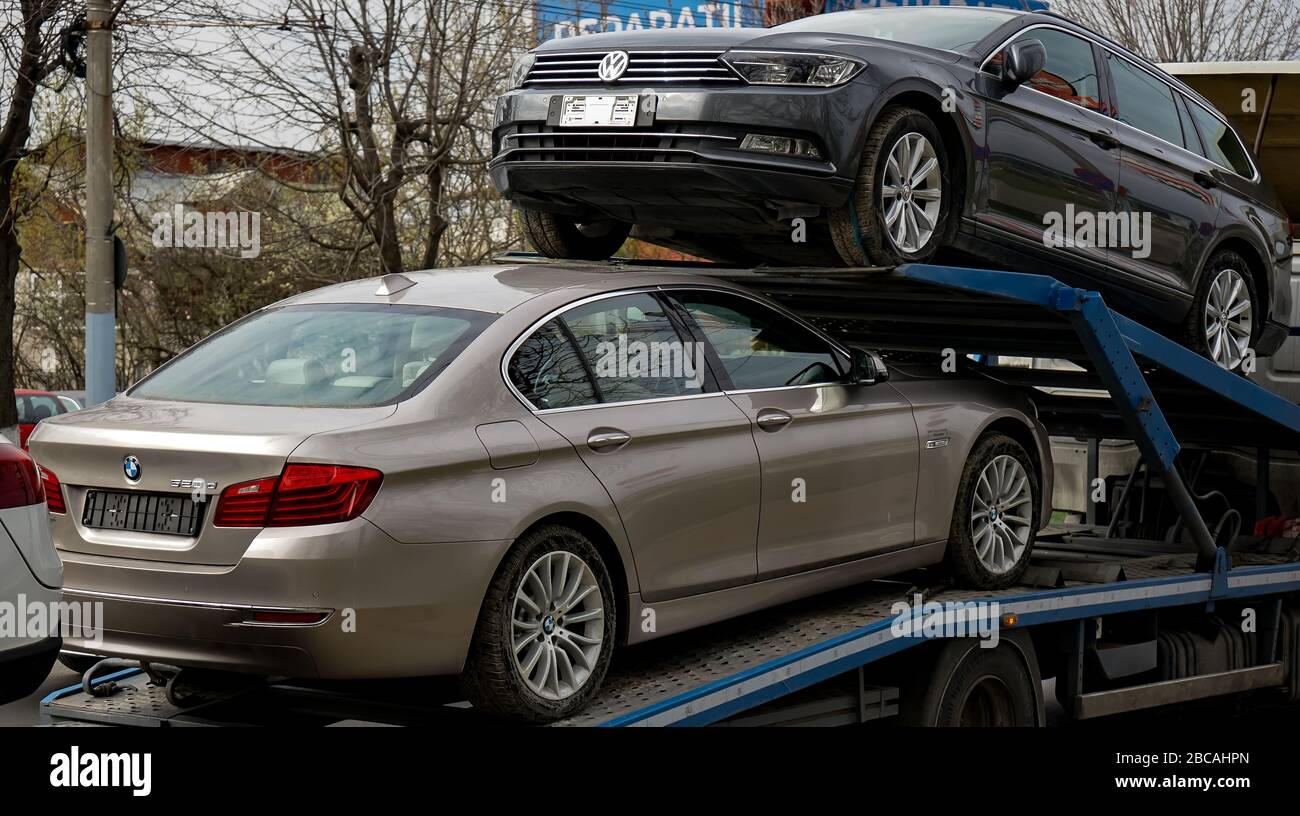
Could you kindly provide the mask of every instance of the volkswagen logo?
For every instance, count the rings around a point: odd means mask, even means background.
[[[612,82],[617,80],[626,72],[629,62],[629,53],[622,51],[614,51],[605,55],[601,60],[598,67],[598,78],[605,82]]]
[[[136,484],[140,481],[142,469],[139,459],[134,455],[128,455],[123,460],[123,472],[128,482],[132,484]]]

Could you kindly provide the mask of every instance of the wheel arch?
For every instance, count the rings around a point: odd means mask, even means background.
[[[1266,316],[1270,313],[1272,292],[1268,261],[1248,232],[1235,230],[1222,237],[1208,249],[1196,274],[1192,291],[1194,296],[1198,292],[1207,267],[1211,259],[1219,252],[1229,250],[1237,253],[1246,261],[1251,279],[1255,286],[1255,295],[1259,299],[1257,315]]]
[[[591,516],[573,509],[554,511],[533,520],[514,537],[516,543],[533,530],[548,525],[558,525],[568,527],[585,535],[593,544],[604,561],[613,583],[618,621],[618,645],[625,645],[628,628],[629,594],[638,585],[634,565],[624,554],[616,541],[603,524]],[[502,556],[502,563],[515,543]]]
[[[856,141],[855,162],[850,174],[856,178],[869,131],[885,109],[898,106],[915,108],[925,114],[939,129],[950,171],[959,174],[954,188],[960,192],[961,198],[950,211],[954,216],[952,224],[957,225],[971,197],[970,185],[972,181],[970,140],[965,124],[960,115],[960,100],[957,111],[947,112],[943,110],[943,87],[930,81],[911,79],[897,83],[882,93],[860,131]],[[951,86],[956,94],[960,86],[954,81]]]

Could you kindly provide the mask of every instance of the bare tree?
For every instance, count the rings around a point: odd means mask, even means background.
[[[1300,0],[1059,0],[1056,9],[1087,26],[1107,35],[1126,48],[1158,62],[1288,60],[1300,57]]]
[[[15,303],[15,284],[20,268],[22,247],[19,240],[18,225],[30,202],[14,194],[20,166],[28,152],[38,91],[57,69],[63,57],[59,28],[70,23],[72,3],[67,0],[20,0],[17,6],[6,5],[0,12],[0,113],[4,116],[0,127],[0,337],[12,338]],[[9,341],[0,344],[0,395],[12,393],[14,386],[14,349]],[[17,420],[15,404],[10,398],[0,398],[0,432],[13,439]]]
[[[247,143],[265,132],[278,139],[305,137],[312,149],[337,158],[336,192],[360,226],[364,244],[372,247],[382,273],[438,265],[450,226],[481,233],[472,244],[486,247],[495,243],[482,232],[502,228],[499,217],[475,223],[459,217],[461,207],[480,211],[485,201],[497,201],[483,171],[491,152],[492,100],[501,92],[515,56],[527,45],[530,21],[527,3],[512,0],[480,4],[463,0],[291,0],[282,19],[261,20],[204,3],[191,17],[225,27],[226,48],[175,53],[170,69],[193,78],[182,89],[212,82],[221,100],[172,90],[170,107],[208,141]]]

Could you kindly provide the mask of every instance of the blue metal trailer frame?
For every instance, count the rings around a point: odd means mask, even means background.
[[[1019,632],[1034,626],[1147,610],[1201,606],[1209,613],[1217,602],[1280,597],[1300,589],[1300,563],[1287,563],[1232,567],[1231,542],[1215,541],[1183,481],[1178,461],[1182,447],[1149,379],[1171,375],[1236,413],[1222,421],[1253,422],[1251,438],[1266,436],[1280,449],[1300,450],[1300,407],[1219,366],[1156,332],[1109,310],[1098,293],[1065,285],[1047,276],[912,263],[892,270],[731,270],[699,266],[683,270],[738,281],[767,294],[810,319],[837,317],[825,304],[851,291],[870,299],[888,295],[890,286],[901,287],[899,298],[939,298],[921,306],[927,314],[949,314],[959,323],[972,307],[993,303],[1021,311],[999,314],[997,320],[967,321],[985,333],[954,341],[956,333],[924,329],[926,348],[974,352],[993,341],[1014,349],[1017,325],[1004,323],[1018,314],[1034,322],[1050,318],[1068,326],[1074,345],[1056,338],[1058,354],[1083,362],[1104,388],[1149,467],[1163,475],[1165,488],[1197,545],[1196,566],[1177,575],[1040,591],[1004,590],[975,598],[995,602],[999,623]],[[573,724],[613,726],[692,725],[712,724],[889,657],[926,641],[899,632],[894,616],[875,614],[858,627],[682,690],[618,691],[618,702],[574,718]],[[76,686],[50,694],[42,704],[51,717],[75,717],[90,699]],[[119,682],[141,682],[129,672],[114,675]],[[1020,346],[1032,353],[1034,339]]]

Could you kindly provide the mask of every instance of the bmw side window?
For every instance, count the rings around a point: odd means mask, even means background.
[[[1192,117],[1205,145],[1206,158],[1232,170],[1246,179],[1253,178],[1254,172],[1244,147],[1234,131],[1226,124],[1199,104],[1188,102]]]
[[[692,318],[714,350],[736,390],[758,389],[841,382],[843,377],[835,351],[824,339],[800,324],[756,302],[729,294],[709,291],[674,292],[674,297]]]
[[[1015,38],[1013,43],[1038,39],[1043,44],[1046,55],[1045,67],[1024,84],[1043,93],[1090,110],[1101,111],[1102,105],[1097,67],[1091,43],[1055,29],[1032,29]],[[1000,75],[1005,48],[989,60],[987,67]]]
[[[684,342],[662,304],[651,294],[637,293],[598,300],[572,309],[562,316],[594,378],[599,396],[606,403],[684,396],[703,393],[707,367],[701,348],[696,350],[694,342]]]
[[[1123,59],[1108,53],[1107,62],[1115,88],[1114,115],[1121,122],[1179,147],[1185,147],[1187,143],[1183,137],[1182,126],[1171,88],[1163,81]]]
[[[599,398],[584,362],[557,321],[551,319],[518,347],[508,366],[509,377],[515,388],[535,407],[542,410],[596,404]]]

